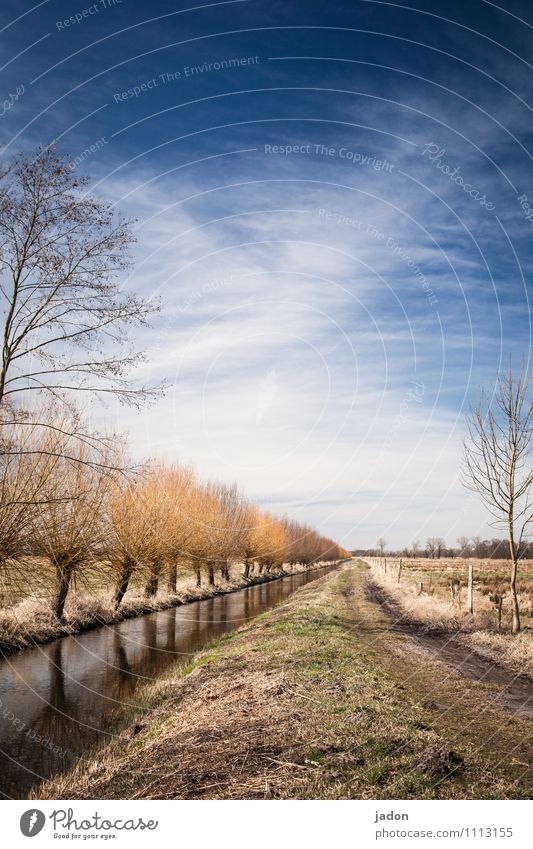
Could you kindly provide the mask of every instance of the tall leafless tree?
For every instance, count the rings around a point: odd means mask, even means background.
[[[377,546],[379,547],[381,556],[383,556],[385,547],[388,543],[386,539],[382,537],[380,537],[377,541]]]
[[[459,548],[459,553],[461,557],[468,557],[472,554],[471,550],[470,541],[468,537],[463,535],[458,538],[457,541]]]
[[[0,295],[3,317],[0,371],[0,404],[8,399],[20,401],[23,393],[51,393],[56,400],[71,392],[112,393],[126,403],[135,404],[153,392],[148,388],[133,388],[127,381],[129,370],[143,358],[131,345],[130,328],[145,323],[154,308],[149,302],[121,291],[116,278],[129,266],[128,251],[133,239],[130,223],[115,215],[111,207],[86,194],[86,178],[75,176],[68,161],[51,148],[39,149],[34,156],[20,155],[0,171]]]
[[[445,547],[445,540],[441,537],[431,537],[426,540],[426,552],[428,555],[428,557],[441,559],[440,558]]]
[[[520,616],[517,589],[518,565],[533,517],[533,503],[531,495],[533,476],[531,453],[533,442],[533,403],[531,397],[532,377],[530,369],[523,362],[519,374],[514,376],[511,364],[507,372],[498,374],[494,394],[490,400],[483,391],[479,401],[468,417],[468,435],[464,445],[464,482],[467,487],[479,494],[493,518],[493,526],[507,529],[511,562],[510,590],[512,606],[512,629],[514,633],[520,632]]]

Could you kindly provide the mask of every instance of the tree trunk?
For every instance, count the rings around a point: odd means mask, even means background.
[[[153,597],[157,595],[159,583],[160,568],[160,563],[157,561],[151,564],[149,577],[147,583],[145,587],[145,597]]]
[[[514,532],[513,513],[511,512],[509,518],[509,544],[512,561],[510,585],[512,616],[512,633],[519,633],[521,629],[518,599],[516,586],[518,569],[518,556],[517,547],[514,540]]]
[[[208,579],[208,583],[211,587],[215,585],[215,574],[214,565],[212,561],[208,561],[207,567]]]
[[[55,563],[56,569],[57,583],[55,596],[53,602],[53,610],[58,620],[62,620],[64,611],[64,608],[74,568],[75,563],[64,563],[59,561]]]
[[[200,565],[195,567],[196,581],[196,585],[198,588],[201,587],[202,583],[201,574],[201,569]]]
[[[516,586],[518,567],[518,561],[515,555],[512,564],[510,586],[511,595],[512,617],[512,633],[519,633],[521,629],[519,606]]]
[[[250,562],[248,558],[245,558],[244,563],[244,578],[248,578],[250,574]]]
[[[133,560],[125,559],[123,563],[117,584],[114,596],[114,605],[115,609],[118,609],[127,590],[132,573],[133,573],[134,565]]]
[[[177,567],[176,562],[169,567],[169,576],[167,588],[169,593],[176,594],[177,580]]]

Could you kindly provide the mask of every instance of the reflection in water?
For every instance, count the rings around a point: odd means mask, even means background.
[[[55,773],[66,769],[99,738],[109,733],[110,724],[132,700],[137,684],[155,679],[173,662],[187,663],[191,656],[219,635],[237,628],[246,621],[280,602],[293,591],[329,570],[323,569],[290,577],[130,620],[108,627],[103,626],[81,635],[64,638],[0,661],[0,794],[9,798],[24,798],[32,784]]]

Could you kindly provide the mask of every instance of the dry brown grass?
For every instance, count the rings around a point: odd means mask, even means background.
[[[240,798],[269,797],[268,783],[265,779],[265,765],[275,765],[281,758],[289,733],[288,709],[291,694],[286,691],[282,675],[256,668],[251,656],[244,672],[237,657],[228,669],[224,680],[205,669],[195,670],[179,687],[166,688],[168,697],[162,708],[153,712],[146,721],[140,720],[123,734],[121,742],[127,753],[110,758],[103,764],[98,758],[89,764],[83,783],[89,781],[91,794],[97,798],[119,797],[138,798]],[[69,790],[60,777],[54,784],[54,792],[61,795]],[[132,757],[137,739],[143,739],[142,758]],[[150,726],[157,726],[157,734],[150,735]],[[82,796],[81,784],[73,792]],[[158,695],[166,693],[163,685]],[[285,773],[291,765],[285,764]],[[133,789],[127,792],[125,785]]]
[[[498,664],[504,664],[519,673],[528,675],[533,679],[533,635],[530,631],[512,635],[491,632],[487,630],[483,630],[461,635],[461,642],[467,645],[475,652],[491,659]]]
[[[509,564],[504,561],[428,559],[402,560],[401,580],[398,584],[399,559],[387,558],[386,572],[381,558],[369,558],[365,561],[370,567],[373,581],[385,589],[388,594],[401,608],[407,620],[429,628],[453,632],[459,640],[477,652],[518,671],[533,675],[533,622],[531,607],[533,588],[533,561],[524,561],[519,586],[519,596],[524,630],[518,635],[511,635],[511,612],[509,600],[504,597],[502,630],[498,632],[498,617],[492,594],[503,591],[507,588]],[[474,614],[467,611],[467,579],[469,562],[474,565]],[[451,600],[450,581],[460,581],[459,599]]]

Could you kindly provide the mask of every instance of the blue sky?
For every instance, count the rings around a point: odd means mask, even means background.
[[[461,488],[459,477],[465,411],[482,384],[490,389],[500,363],[530,353],[529,287],[532,269],[532,146],[533,14],[527,2],[417,2],[415,6],[360,0],[342,3],[240,1],[210,4],[46,1],[34,7],[19,1],[4,3],[1,14],[3,96],[20,92],[0,120],[3,156],[54,140],[90,177],[93,191],[136,219],[135,267],[123,285],[161,299],[162,310],[152,329],[139,334],[149,360],[137,379],[168,380],[169,392],[156,406],[137,413],[110,406],[93,414],[128,431],[136,456],[161,456],[194,463],[202,475],[238,481],[263,505],[311,522],[349,547],[371,546],[381,534],[396,547],[437,534],[452,544],[460,534],[494,535],[477,500]]]

